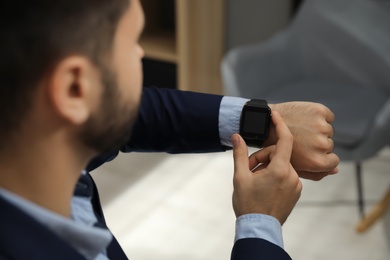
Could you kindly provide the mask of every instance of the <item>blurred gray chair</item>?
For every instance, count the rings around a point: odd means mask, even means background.
[[[329,107],[336,114],[336,120],[333,125],[335,129],[335,151],[342,160],[354,161],[356,165],[359,210],[364,217],[364,205],[361,174],[361,162],[373,156],[390,142],[390,1],[380,0],[306,0],[289,27],[262,44],[241,47],[231,50],[226,56],[222,64],[222,77],[224,82],[225,94],[250,98],[265,98],[271,103],[291,101],[308,101],[319,102]]]

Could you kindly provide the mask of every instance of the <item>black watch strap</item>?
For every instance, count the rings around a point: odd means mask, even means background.
[[[263,148],[263,144],[265,140],[254,140],[245,138],[245,140],[244,138],[246,144],[250,147]]]
[[[266,100],[254,99],[249,100],[247,103],[246,101],[246,105],[256,106],[260,107],[264,107],[268,106],[268,104]]]

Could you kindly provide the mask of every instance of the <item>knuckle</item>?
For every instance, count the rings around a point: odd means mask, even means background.
[[[273,172],[271,175],[270,175],[273,180],[280,184],[280,183],[284,183],[287,175],[286,172],[286,170],[282,167],[278,167],[278,171]]]
[[[322,118],[320,122],[318,122],[318,128],[319,128],[321,133],[326,134],[328,134],[331,130],[332,132],[332,127],[323,119]]]
[[[318,117],[317,118],[315,122],[314,120],[314,124],[315,130],[321,134],[328,136],[333,132],[333,128],[331,124],[328,123],[325,119],[326,118]]]
[[[324,156],[320,156],[316,155],[318,156],[313,156],[311,160],[311,163],[315,169],[327,169],[329,166],[326,159],[325,158],[325,154]]]
[[[322,148],[323,151],[328,152],[333,149],[333,142],[327,137],[323,137],[320,143],[321,146],[319,147]]]
[[[329,123],[328,122],[324,122],[324,127],[323,125],[324,133],[325,134],[328,136],[333,136],[334,130],[333,126]]]
[[[314,145],[316,149],[318,149],[322,151],[327,151],[331,148],[331,144],[328,139],[328,137],[322,136],[318,136],[317,138],[313,139],[313,145]]]
[[[325,115],[331,113],[330,109],[324,105],[319,103],[317,105],[318,112],[323,115]]]
[[[298,194],[299,192],[299,196],[301,194],[303,189],[303,185],[301,181],[299,180],[298,179],[297,190]]]
[[[335,116],[333,112],[326,106],[322,104],[318,104],[318,109],[317,107],[319,114],[320,114],[325,117],[328,118],[332,118],[332,122],[333,121]]]
[[[290,181],[291,175],[290,167],[280,165],[282,166],[278,167],[278,173],[273,175],[276,181],[280,183],[285,183]]]
[[[325,176],[320,174],[316,174],[310,179],[313,181],[317,182],[323,179]]]

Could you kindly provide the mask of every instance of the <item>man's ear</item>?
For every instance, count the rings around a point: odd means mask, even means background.
[[[64,59],[55,67],[50,76],[47,87],[48,95],[54,109],[60,117],[73,124],[82,124],[88,119],[93,109],[99,101],[100,91],[98,78],[99,78],[98,70],[87,58],[80,56],[71,56]]]

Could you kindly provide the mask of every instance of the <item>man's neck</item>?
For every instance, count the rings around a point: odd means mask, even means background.
[[[57,142],[62,139],[55,136],[35,141],[29,140],[25,142],[18,141],[19,145],[15,145],[6,152],[0,154],[0,187],[1,187],[24,198],[65,217],[70,217],[70,205],[76,183],[83,169],[88,161],[89,157],[76,152],[71,145],[64,142]]]

